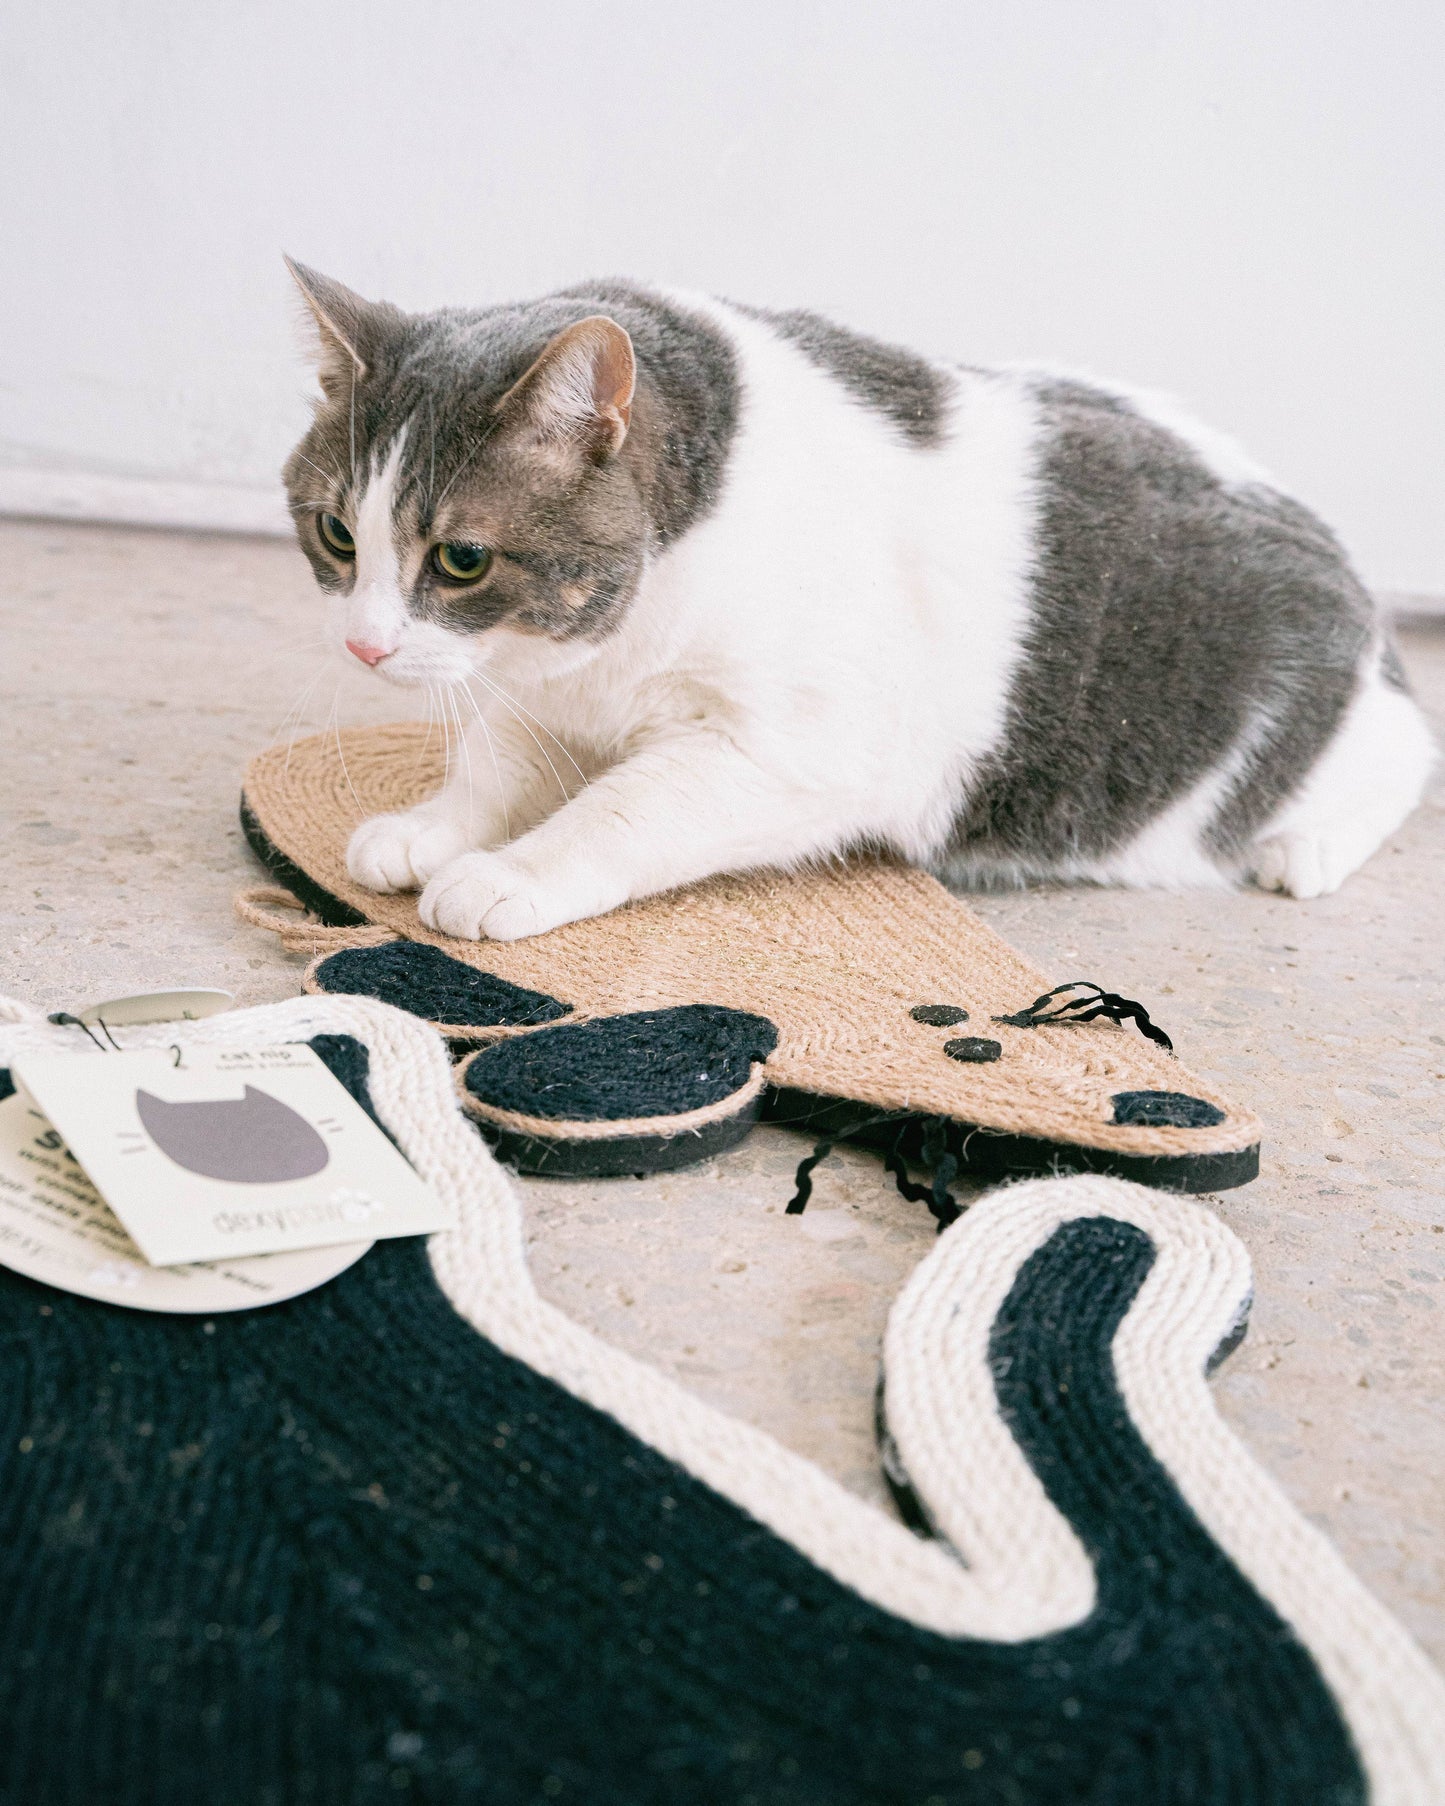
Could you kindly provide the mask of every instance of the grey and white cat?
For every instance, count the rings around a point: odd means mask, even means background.
[[[1174,887],[1255,882],[1306,898],[1333,890],[1400,824],[1419,798],[1434,751],[1368,596],[1329,531],[1234,448],[1158,399],[1043,371],[946,366],[820,320],[608,281],[513,305],[409,315],[293,264],[316,327],[322,400],[285,473],[299,539],[332,606],[335,637],[386,680],[440,691],[470,722],[443,791],[414,810],[362,823],[347,852],[352,876],[375,890],[420,888],[423,921],[458,937],[518,938],[725,870],[827,859],[855,847],[883,848],[975,884],[1046,878]]]

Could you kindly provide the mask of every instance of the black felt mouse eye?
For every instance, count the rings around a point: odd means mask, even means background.
[[[446,542],[435,546],[432,555],[432,565],[437,574],[452,583],[474,583],[485,575],[492,561],[492,553],[484,547],[458,542]]]
[[[334,556],[342,560],[352,560],[355,556],[355,542],[351,531],[341,519],[333,514],[322,512],[318,517],[318,530],[323,543]]]

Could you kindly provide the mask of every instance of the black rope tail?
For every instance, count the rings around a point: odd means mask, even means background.
[[[1172,1038],[1160,1027],[1151,1021],[1148,1011],[1138,1002],[1105,990],[1090,981],[1069,981],[1045,993],[1024,1009],[1011,1015],[995,1016],[992,1020],[1023,1028],[1049,1023],[1085,1023],[1104,1017],[1120,1025],[1132,1020],[1143,1036],[1173,1053]],[[1070,992],[1082,994],[1070,996],[1062,995]]]
[[[893,1178],[899,1192],[908,1201],[926,1203],[937,1223],[939,1234],[964,1212],[948,1188],[959,1171],[959,1162],[947,1147],[948,1120],[940,1116],[925,1118],[924,1157],[933,1174],[931,1184],[922,1185],[910,1180],[899,1148],[903,1134],[910,1125],[908,1119],[900,1123],[892,1146],[884,1155],[884,1166]],[[796,1191],[786,1207],[786,1214],[802,1214],[813,1192],[813,1171],[832,1153],[838,1139],[828,1139],[817,1142],[811,1155],[800,1161],[795,1178]],[[882,1124],[899,1122],[895,1115],[862,1120],[843,1133],[850,1136]]]
[[[812,1154],[801,1161],[796,1169],[795,1180],[796,1191],[786,1207],[785,1214],[802,1214],[811,1197],[813,1189],[812,1173],[832,1152],[836,1144],[830,1140],[822,1140],[816,1144]]]

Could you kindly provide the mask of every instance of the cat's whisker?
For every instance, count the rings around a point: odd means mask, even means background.
[[[257,654],[258,659],[284,656],[289,653],[329,647],[332,643],[326,633],[318,632],[281,636],[272,632],[269,637],[267,651]]]
[[[354,491],[356,484],[356,372],[353,364],[351,372],[349,410],[349,465],[351,487]]]
[[[435,687],[429,683],[425,687],[427,706],[426,732],[413,764],[413,778],[419,773],[423,761],[429,751],[431,739],[435,723]]]
[[[465,726],[462,722],[459,709],[456,702],[454,685],[448,684],[446,694],[446,700],[454,715],[456,722],[460,747],[466,770],[468,797],[468,822],[474,818],[475,805],[473,775]]]
[[[251,658],[236,668],[232,674],[234,680],[243,681],[253,677],[269,666],[284,662],[290,665],[305,654],[328,651],[329,643],[324,636],[312,636],[307,639],[273,644],[264,651],[259,651]]]
[[[304,711],[312,693],[328,666],[323,661],[301,688],[298,695],[275,732],[275,738],[287,737],[286,757],[283,768],[283,783],[289,780],[289,765],[291,753],[301,728]]]
[[[465,698],[483,732],[494,769],[498,799],[503,814],[505,839],[507,844],[511,843],[510,814],[507,806],[505,785],[502,780],[494,743],[489,726],[475,698],[463,679],[460,692]]]
[[[438,719],[443,731],[444,743],[444,787],[450,784],[452,759],[451,746],[452,738],[450,721],[444,705],[444,699],[440,688],[437,693],[438,697]]]
[[[311,694],[326,668],[323,664],[313,676],[302,684],[272,730],[271,739],[275,742],[289,735],[294,738],[301,731]]]
[[[300,698],[303,702],[310,689],[328,671],[337,672],[337,663],[333,648],[325,641],[320,641],[309,647],[298,647],[290,656],[309,651],[319,652],[321,656],[317,660],[312,676],[303,687]]]
[[[290,712],[273,737],[278,740],[284,737],[286,741],[286,758],[283,776],[289,776],[289,764],[291,752],[300,734],[301,723],[300,714],[300,707]],[[307,687],[307,697],[314,686],[314,681]],[[304,706],[305,696],[300,706]]]
[[[433,499],[435,479],[436,435],[435,406],[433,398],[429,393],[427,399],[429,419],[429,465],[427,489],[427,508],[429,516],[435,514]]]
[[[339,716],[339,702],[341,683],[339,677],[334,692],[329,725],[333,732],[339,760],[347,785],[350,790],[360,818],[364,819],[367,813],[362,804],[360,798],[350,777],[345,758],[340,729]]]
[[[476,671],[474,676],[485,685],[531,736],[551,768],[564,799],[569,801],[572,794],[578,794],[589,787],[590,779],[566,745],[541,721],[521,704],[492,677]],[[553,766],[541,742],[527,722],[535,723],[571,765],[580,781],[580,790],[576,793],[570,793]]]
[[[570,801],[573,794],[562,780],[545,747],[535,733],[505,698],[499,696],[495,698],[507,710],[533,741],[547,765],[557,786],[563,803]],[[587,787],[585,778],[583,788]]]
[[[345,488],[344,482],[339,471],[334,470],[330,471],[324,469],[305,454],[298,450],[295,455],[326,481],[335,484],[338,492]]]

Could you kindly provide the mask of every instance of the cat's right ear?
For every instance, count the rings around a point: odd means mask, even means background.
[[[367,375],[374,362],[378,345],[386,329],[400,318],[398,310],[388,304],[368,301],[341,283],[282,255],[306,305],[311,333],[311,351],[322,387],[329,394],[343,393]]]
[[[636,384],[636,361],[628,332],[607,316],[593,314],[558,333],[493,409],[498,421],[564,458],[580,452],[601,460],[618,451],[628,431]]]

